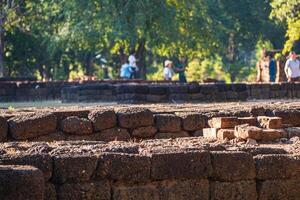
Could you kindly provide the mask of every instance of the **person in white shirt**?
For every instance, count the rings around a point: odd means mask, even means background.
[[[137,60],[134,54],[134,52],[131,52],[130,56],[128,57],[129,65],[131,69],[131,77],[130,77],[131,79],[136,78],[137,74],[136,74],[139,69],[138,68],[137,63],[136,65]]]
[[[296,59],[297,56],[295,52],[291,52],[289,55],[289,59],[286,62],[284,70],[288,80],[288,82],[291,82],[300,81],[300,61]]]
[[[173,62],[169,60],[166,60],[164,63],[164,71],[163,69],[164,80],[166,80],[171,81],[173,76],[174,72],[172,68],[173,66]]]

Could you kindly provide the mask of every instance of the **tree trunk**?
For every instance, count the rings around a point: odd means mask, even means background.
[[[93,57],[91,53],[88,53],[86,59],[86,75],[90,76],[93,75]]]
[[[4,25],[3,19],[0,18],[0,77],[3,77],[4,75],[4,29],[3,25]]]
[[[137,48],[136,56],[138,60],[137,65],[139,67],[140,73],[139,73],[141,78],[145,80],[146,78],[147,71],[146,68],[146,63],[145,54],[146,56],[145,40],[143,39],[141,39],[138,44],[138,50]]]

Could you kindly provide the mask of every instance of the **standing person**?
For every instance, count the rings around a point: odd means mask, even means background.
[[[180,56],[179,61],[176,66],[175,69],[175,71],[178,73],[179,77],[179,81],[183,83],[186,83],[187,82],[185,73],[186,65],[186,58],[182,57],[181,58]]]
[[[136,63],[137,61],[137,60],[135,56],[135,52],[133,50],[132,52],[131,50],[130,55],[128,59],[130,68],[131,68],[131,74],[130,79],[138,78],[137,77],[137,71],[139,70]]]
[[[275,82],[276,78],[277,70],[276,61],[274,59],[272,54],[270,55],[269,56],[269,78],[270,82]]]
[[[131,74],[132,72],[128,61],[124,61],[126,62],[121,66],[120,75],[120,77],[123,79],[129,79],[131,78]]]
[[[297,56],[295,52],[291,51],[289,55],[289,59],[286,61],[285,68],[285,73],[287,77],[289,83],[290,82],[300,81],[300,61],[296,59]]]
[[[164,80],[171,81],[173,76],[174,72],[172,68],[173,68],[173,62],[169,60],[166,60],[164,63],[164,71],[163,69]]]

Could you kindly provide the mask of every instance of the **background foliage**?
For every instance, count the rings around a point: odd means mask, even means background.
[[[145,78],[158,80],[163,78],[161,74],[164,60],[184,56],[188,59],[187,76],[190,81],[195,80],[200,81],[209,77],[229,82],[240,81],[253,81],[255,76],[255,64],[262,48],[283,49],[283,54],[293,49],[299,52],[300,28],[300,0],[192,0],[91,0],[87,1],[75,0],[9,0],[0,2],[0,76],[34,76],[40,79],[64,80],[86,75],[104,78],[104,73],[101,67],[105,64],[108,69],[110,78],[117,78],[121,63],[131,50],[135,50],[141,72],[141,78]]]

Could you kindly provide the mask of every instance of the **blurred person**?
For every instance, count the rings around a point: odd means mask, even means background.
[[[130,55],[128,58],[129,65],[131,69],[131,74],[130,79],[138,78],[137,77],[137,73],[139,69],[138,68],[137,63],[136,65],[137,60],[135,56],[135,52],[133,50],[132,52],[131,50]]]
[[[288,82],[295,82],[300,81],[300,62],[297,58],[297,56],[295,52],[293,51],[289,53],[289,58],[286,62],[284,70],[288,80]]]
[[[175,71],[178,73],[179,77],[179,81],[183,83],[186,83],[187,82],[185,73],[186,65],[186,58],[182,57],[181,58],[180,56],[179,61],[176,65],[175,67]]]
[[[120,77],[123,79],[129,79],[131,78],[131,74],[132,74],[131,68],[128,61],[124,61],[126,62],[121,66],[120,75]]]
[[[166,60],[164,63],[164,68],[163,72],[164,80],[171,81],[174,73],[173,68],[173,62],[169,60]]]

